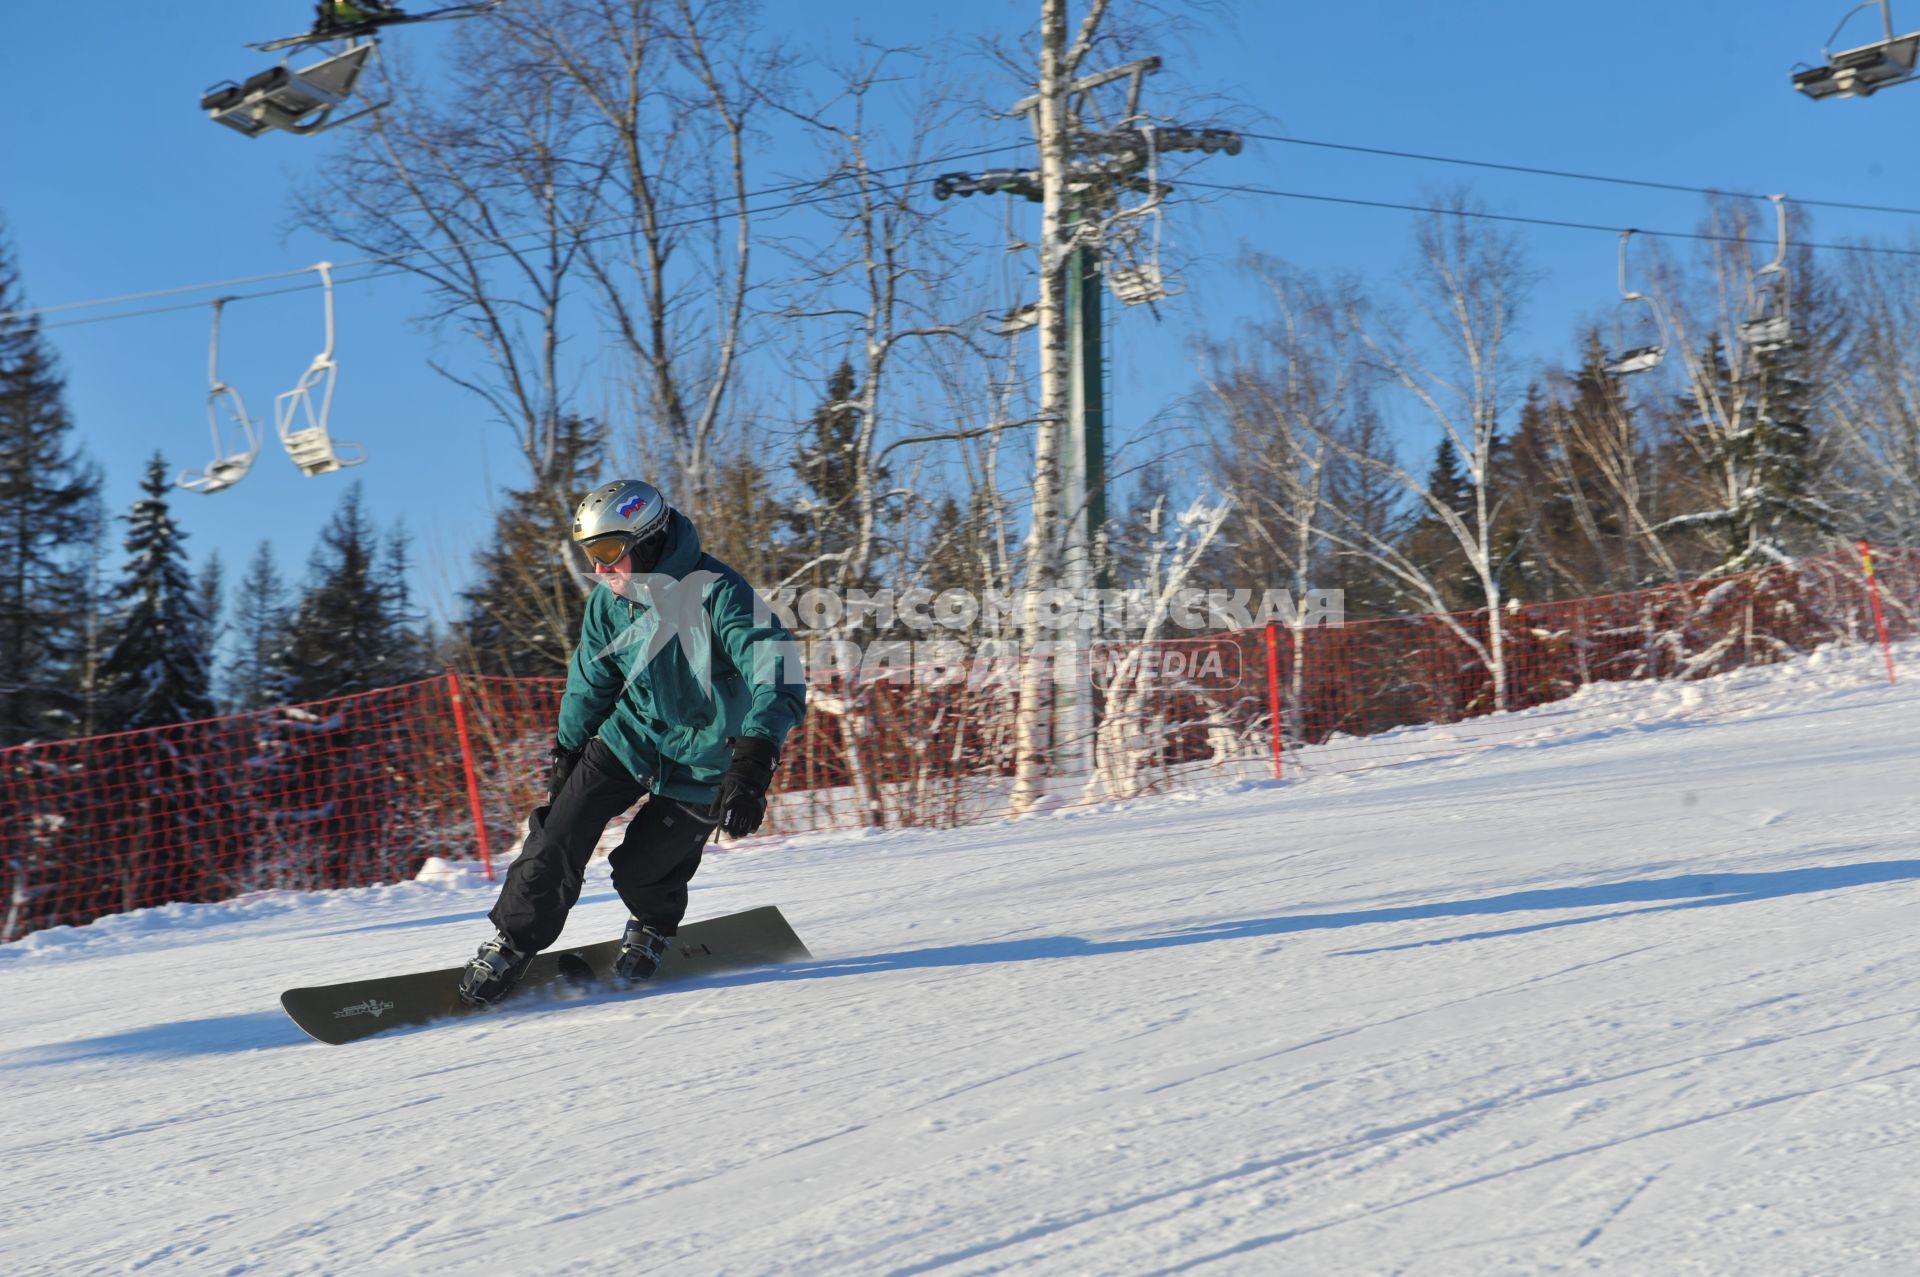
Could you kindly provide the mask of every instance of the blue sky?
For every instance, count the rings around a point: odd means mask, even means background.
[[[1920,183],[1905,160],[1920,91],[1900,88],[1866,101],[1811,103],[1790,90],[1789,69],[1816,54],[1847,4],[1822,0],[1617,0],[1604,6],[1491,0],[1308,5],[1251,0],[1188,11],[1160,48],[1169,68],[1150,89],[1212,94],[1251,132],[1803,198],[1920,206]],[[206,86],[271,64],[243,43],[304,28],[312,8],[301,0],[199,0],[183,5],[98,1],[10,6],[0,52],[0,209],[34,305],[47,306],[292,269],[358,255],[288,227],[287,189],[339,139],[243,138],[203,119],[196,100]],[[219,547],[233,579],[260,539],[272,541],[284,572],[295,577],[350,478],[363,479],[370,513],[384,526],[402,517],[415,536],[421,591],[444,599],[464,577],[471,547],[488,532],[498,488],[520,478],[512,441],[427,362],[464,356],[458,340],[419,327],[420,291],[402,277],[341,289],[335,436],[366,444],[368,464],[316,480],[301,477],[271,443],[245,482],[212,497],[182,492],[174,504],[196,559]],[[1162,305],[1159,320],[1134,307],[1114,319],[1114,432],[1122,441],[1193,386],[1192,342],[1260,312],[1233,263],[1245,245],[1313,267],[1364,271],[1388,282],[1406,259],[1414,218],[1403,213],[1246,195],[1227,195],[1176,214],[1167,231],[1190,262],[1185,294]],[[175,466],[203,464],[210,452],[203,412],[209,309],[202,306],[152,316],[47,329],[64,365],[81,441],[105,467],[109,509],[130,504],[146,457],[159,447]],[[1205,180],[1413,205],[1465,181],[1495,212],[1685,232],[1700,221],[1699,197],[1256,142],[1206,165]],[[855,32],[889,43],[926,43],[939,33],[1020,35],[1038,10],[1034,0],[961,7],[840,0],[764,6],[763,22],[823,58],[848,53]],[[1536,359],[1564,359],[1581,325],[1612,316],[1615,241],[1607,232],[1520,228],[1542,280],[1526,315],[1521,347]],[[250,301],[228,309],[221,370],[262,417],[319,349],[321,314],[314,292]],[[1813,237],[1908,236],[1908,217],[1821,211]],[[427,61],[446,48],[446,30],[427,25],[390,37]],[[1021,126],[982,119],[982,141],[1018,139]],[[996,232],[1001,209],[976,199],[982,236]],[[803,406],[818,394],[811,383],[776,392]],[[1863,13],[1847,35],[1872,36],[1878,14]]]

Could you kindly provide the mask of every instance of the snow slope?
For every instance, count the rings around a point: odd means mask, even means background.
[[[1909,1273],[1920,1271],[1920,928],[1920,687],[1876,682],[1878,655],[1861,650],[1697,686],[1593,690],[1476,750],[1473,724],[1435,730],[1433,758],[1356,777],[1230,788],[963,831],[815,837],[711,857],[695,887],[695,916],[778,902],[816,954],[811,962],[622,998],[528,1005],[336,1048],[310,1043],[277,1010],[280,987],[459,961],[483,936],[492,887],[474,879],[167,908],[33,936],[0,954],[0,1272],[425,1273]],[[614,935],[621,910],[598,869],[566,940]]]

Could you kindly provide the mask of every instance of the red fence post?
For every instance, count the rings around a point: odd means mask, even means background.
[[[455,724],[459,741],[476,841],[485,876],[489,881],[494,878],[486,829],[474,762],[457,674],[449,669],[447,676]]]
[[[1857,542],[1864,568],[1874,617],[1880,641],[1882,645],[1890,684],[1896,683],[1895,670],[1881,604],[1878,582],[1875,574],[1870,544],[1867,539],[1863,538]]]
[[[1270,619],[1265,628],[1271,738],[1274,778],[1278,780],[1283,778],[1283,732],[1281,714],[1281,697],[1279,679],[1276,623]]]

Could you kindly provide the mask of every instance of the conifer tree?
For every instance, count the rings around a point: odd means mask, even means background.
[[[1355,456],[1384,455],[1392,449],[1380,414],[1369,405],[1357,414],[1346,444],[1352,451],[1335,454],[1328,468],[1327,499],[1329,507],[1339,513],[1336,523],[1350,538],[1366,543],[1396,544],[1412,520],[1401,484],[1378,467],[1359,463]],[[1345,614],[1356,618],[1398,614],[1407,608],[1403,586],[1376,556],[1340,549],[1328,569],[1332,583],[1343,589]]]
[[[228,699],[236,709],[252,711],[289,700],[278,674],[282,662],[280,654],[287,640],[289,621],[285,587],[268,542],[262,540],[237,587],[233,607],[233,627],[235,631],[235,654],[227,684]]]
[[[813,416],[793,468],[803,489],[802,499],[789,520],[795,535],[796,551],[803,562],[853,551],[861,540],[861,476],[857,453],[862,425],[860,410],[854,401],[858,387],[851,363],[844,360],[828,380],[825,398]],[[830,561],[816,564],[805,574],[805,585],[865,586],[865,581],[848,578],[839,566]],[[885,466],[876,466],[866,479],[875,493],[883,492],[889,476]],[[866,557],[869,562],[883,552],[877,528]],[[884,511],[888,503],[875,499],[875,510]]]
[[[1408,530],[1405,554],[1436,585],[1449,611],[1475,608],[1484,592],[1477,588],[1477,578],[1456,536],[1444,525],[1436,513],[1427,512]],[[1451,440],[1443,436],[1436,449],[1434,460],[1424,484],[1437,501],[1469,526],[1475,521],[1474,492]],[[1424,610],[1429,604],[1417,595],[1407,598],[1408,610]]]
[[[1620,376],[1606,370],[1608,355],[1597,331],[1587,332],[1581,364],[1568,383],[1543,399],[1532,393],[1514,442],[1515,498],[1523,508],[1529,542],[1527,554],[1539,564],[1532,576],[1555,597],[1571,597],[1612,593],[1673,576],[1675,567],[1652,526],[1658,521],[1652,452],[1644,438],[1639,414],[1624,391]]]
[[[1692,510],[1664,521],[1660,530],[1695,533],[1703,539],[1711,555],[1703,575],[1714,576],[1743,572],[1787,562],[1814,534],[1831,530],[1834,513],[1817,495],[1809,383],[1803,371],[1807,352],[1801,339],[1782,347],[1753,352],[1745,376],[1735,376],[1718,335],[1708,342],[1697,390],[1682,402],[1692,420],[1682,431],[1699,461],[1698,501],[1709,508]]]
[[[389,684],[414,681],[434,673],[433,656],[424,617],[414,605],[410,580],[412,568],[411,538],[402,522],[388,533],[377,583],[387,602],[391,637],[386,662],[385,682]]]
[[[963,507],[951,493],[940,499],[922,565],[927,588],[936,595],[947,589],[964,590],[979,596],[992,580],[986,538],[985,520],[977,507]]]
[[[770,589],[797,565],[785,531],[792,525],[793,513],[771,494],[771,471],[750,452],[744,451],[714,464],[710,508],[700,522],[699,532],[703,548],[741,573],[757,589]]]
[[[0,320],[0,560],[0,747],[41,737],[65,735],[84,728],[84,647],[85,530],[100,522],[98,474],[73,447],[62,378],[35,318]],[[0,314],[24,309],[27,304],[10,244],[0,234]]]
[[[1835,525],[1832,512],[1816,494],[1809,382],[1801,371],[1805,352],[1796,344],[1756,352],[1750,383],[1751,420],[1745,428],[1732,434],[1725,443],[1730,464],[1741,481],[1728,528],[1733,554],[1720,570],[1733,573],[1788,561],[1805,543],[1807,532],[1828,532]]]
[[[361,484],[354,483],[325,529],[309,565],[312,584],[296,610],[278,665],[288,698],[298,702],[348,695],[401,682],[412,672],[406,656],[409,639],[391,596],[390,583],[379,562],[379,541],[364,510]]]
[[[194,590],[199,612],[204,620],[203,630],[197,644],[204,656],[210,679],[210,691],[218,688],[222,662],[221,651],[228,629],[223,617],[225,609],[225,564],[215,549],[209,555],[194,579]]]
[[[495,518],[493,534],[476,552],[477,584],[462,592],[466,615],[460,628],[466,660],[479,673],[507,676],[561,676],[578,635],[587,594],[580,583],[588,569],[583,556],[571,545],[571,519],[576,502],[597,483],[602,454],[602,428],[588,418],[564,417],[556,439],[555,480],[507,492]]]
[[[164,727],[213,716],[206,638],[210,628],[185,560],[184,535],[172,521],[166,498],[173,489],[165,460],[157,453],[149,461],[141,487],[143,495],[130,510],[125,548],[129,557],[118,593],[126,602],[116,624],[120,635],[102,664],[103,695],[118,730]]]

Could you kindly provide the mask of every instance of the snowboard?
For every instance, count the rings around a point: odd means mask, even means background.
[[[286,990],[280,1003],[294,1023],[318,1041],[342,1045],[388,1030],[492,1010],[463,1002],[456,992],[464,965],[444,969]],[[634,992],[725,971],[806,958],[811,955],[776,907],[765,906],[683,926],[652,980],[631,987]],[[512,1001],[543,990],[556,991],[607,981],[621,945],[617,939],[563,950],[549,950],[536,956],[506,1001]]]

